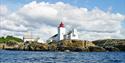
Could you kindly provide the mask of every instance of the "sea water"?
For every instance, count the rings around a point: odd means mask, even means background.
[[[125,52],[51,52],[47,51],[49,52],[45,51],[14,51],[0,50],[0,63],[125,63]]]

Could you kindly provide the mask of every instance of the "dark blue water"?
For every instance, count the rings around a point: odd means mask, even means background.
[[[125,52],[51,52],[35,51],[10,51],[0,50],[0,63],[125,63]]]

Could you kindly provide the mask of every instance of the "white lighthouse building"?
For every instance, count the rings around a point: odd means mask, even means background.
[[[66,31],[64,27],[64,24],[61,22],[58,28],[58,40],[63,40],[64,38],[65,33],[66,35]]]
[[[61,40],[70,39],[70,40],[75,39],[80,39],[78,37],[78,33],[76,29],[73,29],[69,31],[66,33],[66,30],[63,22],[61,22],[58,27],[58,33],[51,37],[49,39],[50,43],[52,41],[56,41],[57,42]]]

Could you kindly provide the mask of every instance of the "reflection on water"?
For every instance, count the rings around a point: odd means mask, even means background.
[[[0,63],[125,63],[125,52],[52,52],[36,51],[10,51],[0,50]]]

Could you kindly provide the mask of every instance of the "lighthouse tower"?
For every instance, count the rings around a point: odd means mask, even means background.
[[[64,25],[62,21],[58,27],[58,41],[63,40],[64,39],[65,31]]]

